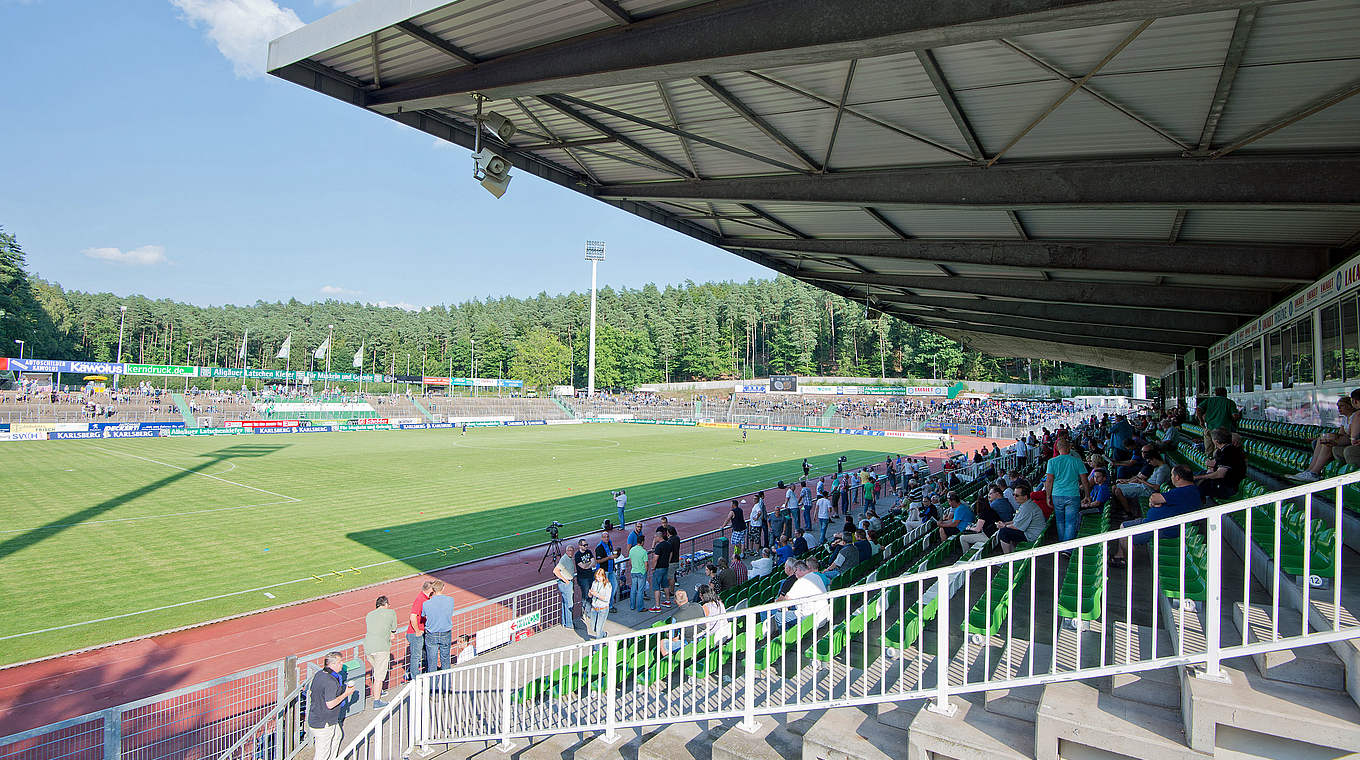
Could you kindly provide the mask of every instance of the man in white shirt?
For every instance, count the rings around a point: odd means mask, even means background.
[[[815,509],[817,518],[820,528],[819,544],[825,541],[827,529],[830,523],[830,516],[831,504],[829,499],[826,495],[822,495],[816,502]]]
[[[794,608],[784,610],[782,615],[777,613],[771,615],[772,625],[771,636],[809,616],[814,618],[817,627],[829,619],[831,609],[829,601],[824,599],[798,602]],[[824,594],[827,590],[818,574],[811,572],[806,562],[795,562],[794,571],[795,582],[785,595],[785,601],[792,602]]]
[[[764,547],[761,552],[761,556],[752,562],[750,573],[751,577],[760,577],[768,574],[772,571],[773,565],[773,555],[772,550],[768,547]]]
[[[627,495],[623,488],[613,494],[616,501],[618,521],[617,527],[620,531],[625,529],[625,509],[627,501]]]

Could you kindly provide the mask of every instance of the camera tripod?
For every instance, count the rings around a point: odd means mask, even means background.
[[[540,562],[539,572],[541,572],[545,564],[551,559],[554,564],[563,556],[562,540],[557,537],[552,537],[548,543],[543,557]]]

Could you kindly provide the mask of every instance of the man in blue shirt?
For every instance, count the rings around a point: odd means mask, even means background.
[[[1123,522],[1121,527],[1131,527],[1196,511],[1203,506],[1203,500],[1199,490],[1195,483],[1193,471],[1183,465],[1178,465],[1172,468],[1171,481],[1174,488],[1164,493],[1154,493],[1149,500],[1149,509],[1144,517]],[[1123,566],[1129,549],[1126,539],[1117,542],[1115,553],[1110,563],[1115,566]],[[1132,545],[1143,545],[1152,542],[1152,531],[1136,534],[1132,538]],[[1171,527],[1160,530],[1163,538],[1180,538],[1181,528]]]
[[[431,584],[431,597],[424,603],[423,610],[425,621],[425,661],[427,672],[449,668],[451,664],[450,659],[450,651],[452,640],[452,617],[455,608],[454,600],[443,592],[445,585],[441,580],[433,580]]]
[[[778,545],[775,551],[776,559],[776,564],[784,562],[794,557],[794,550],[786,536],[781,536],[778,541]]]

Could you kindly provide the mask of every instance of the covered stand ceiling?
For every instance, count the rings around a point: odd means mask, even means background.
[[[1214,0],[716,0],[363,0],[271,43],[270,73],[471,148],[475,92],[520,128],[509,144],[486,140],[518,167],[784,273],[998,355],[1040,356],[1155,375],[1178,353],[1210,344],[1338,263],[1360,236],[1360,48],[1360,2],[1349,0],[1268,3]]]

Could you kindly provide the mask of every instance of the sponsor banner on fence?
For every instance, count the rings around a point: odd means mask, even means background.
[[[89,429],[143,430],[154,430],[161,429],[182,428],[186,426],[184,422],[96,422],[88,424]]]
[[[167,429],[161,431],[161,437],[203,436],[220,435],[236,435],[248,432],[247,429],[238,427],[232,427],[228,428],[209,428],[177,429]]]
[[[248,428],[269,427],[298,427],[304,425],[303,421],[294,419],[295,420],[230,420],[223,423],[228,427],[244,427]]]
[[[787,427],[783,425],[752,423],[740,423],[739,426],[741,429],[754,430],[779,431],[786,431]]]
[[[498,420],[468,420],[455,424],[458,425],[464,425],[467,427],[492,427],[502,425],[504,421]]]
[[[301,428],[293,427],[261,427],[251,429],[251,432],[255,434],[282,434],[299,432],[297,431]]]
[[[754,394],[755,393],[766,393],[770,391],[768,385],[762,384],[738,384],[734,386],[735,392],[740,393]]]
[[[369,403],[353,402],[264,402],[254,404],[255,408],[268,411],[272,413],[352,413],[375,412],[374,408]]]
[[[450,378],[442,377],[423,376],[421,379],[422,384],[430,386],[450,386]]]
[[[103,438],[145,438],[158,437],[161,432],[157,430],[109,430],[102,431]]]
[[[429,423],[429,427],[432,429],[447,429],[456,427],[456,425],[452,423],[446,422],[441,423]]]
[[[525,638],[532,634],[534,629],[542,622],[541,611],[534,611],[525,615],[479,630],[475,635],[475,654],[479,655],[498,646]]]
[[[7,441],[25,441],[48,440],[49,433],[39,432],[0,432],[0,442]]]
[[[38,359],[19,359],[9,358],[6,363],[5,369],[13,371],[56,373],[54,372],[106,375],[124,374],[125,365],[121,363],[73,361]]]
[[[429,423],[400,423],[399,425],[400,429],[406,430],[419,429],[428,429],[431,427]]]
[[[103,431],[90,431],[59,431],[47,433],[48,440],[98,439],[104,436]]]
[[[581,418],[580,421],[587,423],[612,423],[621,421],[623,419],[631,419],[631,415],[620,415],[618,416]]]
[[[735,423],[721,422],[701,421],[697,425],[701,427],[724,428],[734,429],[738,426]]]
[[[39,433],[62,432],[84,432],[90,429],[89,423],[64,423],[42,422],[17,422],[10,425],[11,432],[35,432]]]
[[[198,377],[198,368],[193,366],[171,365],[130,364],[125,364],[124,375],[159,376]]]
[[[465,423],[469,425],[476,423],[488,423],[497,424],[508,421],[513,420],[514,416],[485,416],[463,417],[449,416],[447,421],[456,425]]]
[[[590,422],[592,420],[580,419],[557,419],[553,420],[547,420],[545,424],[552,425],[577,424],[582,424],[586,422]]]

